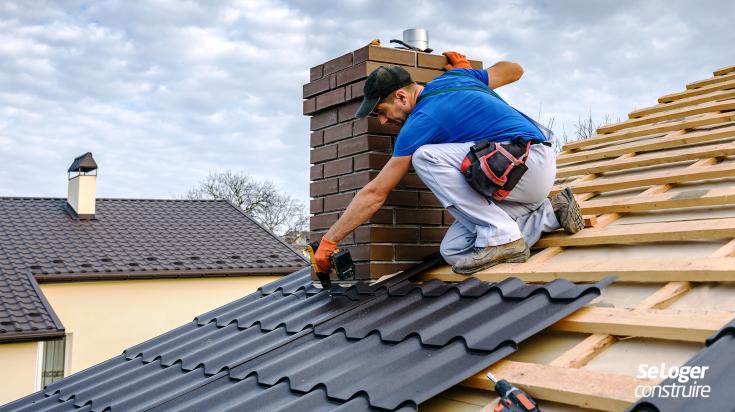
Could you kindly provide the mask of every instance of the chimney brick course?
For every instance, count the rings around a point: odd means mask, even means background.
[[[444,56],[376,46],[367,46],[310,68],[310,83],[303,85],[304,114],[310,116],[311,175],[310,194],[311,229],[310,240],[318,240],[343,212],[356,193],[377,175],[390,158],[399,128],[392,125],[381,125],[375,116],[356,120],[355,113],[362,99],[365,80],[371,71],[382,65],[403,65],[419,83],[425,83],[440,75],[447,61]],[[412,169],[388,197],[385,203],[373,217],[340,242],[340,246],[350,250],[356,265],[356,279],[374,279],[408,268],[439,249],[441,239],[452,219]],[[482,62],[470,61],[474,68],[482,68]]]

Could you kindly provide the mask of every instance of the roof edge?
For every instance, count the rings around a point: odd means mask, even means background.
[[[40,283],[51,283],[83,281],[122,280],[145,279],[174,278],[198,278],[221,277],[235,277],[253,275],[259,276],[289,274],[304,268],[304,266],[294,266],[271,268],[222,269],[216,269],[200,270],[196,269],[188,270],[158,270],[127,272],[99,272],[77,273],[55,274],[40,274],[34,275],[36,280]]]
[[[60,330],[40,331],[14,332],[10,332],[0,333],[0,344],[7,343],[16,343],[32,341],[46,340],[65,336],[65,329]]]
[[[56,313],[50,303],[46,298],[44,293],[40,288],[38,282],[35,278],[30,271],[26,271],[25,274],[33,289],[36,294],[44,307],[51,318],[54,325],[58,331],[64,331],[65,327]]]

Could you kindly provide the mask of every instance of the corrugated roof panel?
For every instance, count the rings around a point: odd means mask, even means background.
[[[76,408],[92,401],[94,410],[115,405],[137,410],[154,406],[160,410],[175,410],[199,404],[209,410],[247,409],[247,405],[257,405],[258,409],[277,410],[285,405],[308,405],[310,409],[346,407],[381,409],[414,408],[423,401],[463,380],[516,350],[518,343],[592,300],[610,280],[593,285],[577,285],[560,280],[543,286],[527,285],[515,279],[491,285],[472,278],[455,285],[434,280],[421,285],[407,280],[415,272],[409,271],[382,283],[341,289],[333,297],[326,291],[310,294],[302,287],[296,287],[295,279],[309,283],[309,278],[298,273],[285,282],[292,288],[289,293],[282,287],[268,287],[250,296],[211,312],[186,325],[127,350],[124,355],[50,385],[46,390],[19,402],[15,406],[22,407],[47,396],[56,397],[62,402],[73,398]]]
[[[231,370],[230,375],[237,380],[255,375],[260,383],[272,385],[287,378],[293,391],[305,393],[317,385],[324,385],[329,398],[347,400],[362,392],[368,394],[371,406],[391,410],[407,404],[417,405],[437,393],[468,377],[513,351],[513,348],[505,348],[496,352],[468,351],[462,340],[458,339],[442,347],[432,348],[423,345],[417,336],[412,336],[398,343],[385,343],[376,332],[360,340],[348,339],[341,331],[323,338],[311,335],[298,340],[253,361]]]
[[[707,340],[707,345],[704,349],[689,360],[684,366],[695,367],[708,367],[703,377],[696,379],[691,379],[687,382],[679,382],[677,377],[664,380],[658,386],[667,387],[668,397],[661,391],[656,391],[655,395],[641,399],[631,406],[627,411],[632,412],[658,412],[681,411],[694,412],[735,411],[735,355],[735,319]],[[701,395],[703,386],[710,387],[706,397]],[[699,396],[684,396],[685,392],[692,394],[695,390]],[[673,396],[674,391],[678,392],[680,396]],[[680,388],[675,390],[671,385],[676,385]]]
[[[576,309],[569,309],[567,300],[587,295],[590,300],[599,294],[599,287],[578,286],[566,281],[556,281],[542,287],[522,284],[518,279],[510,279],[499,284],[481,286],[479,280],[472,278],[455,285],[441,285],[437,282],[427,282],[427,292],[423,292],[423,285],[414,285],[410,288],[401,288],[399,296],[380,296],[360,306],[358,310],[348,312],[332,319],[315,328],[315,334],[326,336],[343,329],[349,338],[362,338],[377,330],[384,341],[397,342],[416,333],[425,345],[444,345],[452,339],[462,337],[470,349],[491,351],[505,340],[512,339],[517,342],[548,326],[548,317],[562,318]],[[504,330],[502,337],[488,334],[488,330]],[[476,293],[482,289],[485,293],[481,295]]]
[[[222,377],[179,397],[149,410],[158,412],[163,411],[235,411],[263,410],[264,405],[268,405],[268,411],[276,412],[307,411],[323,412],[330,411],[370,411],[367,400],[363,397],[358,397],[345,403],[329,400],[323,388],[318,387],[303,395],[292,392],[289,387],[288,382],[282,382],[270,387],[258,384],[257,380],[253,377],[238,381],[226,377]]]

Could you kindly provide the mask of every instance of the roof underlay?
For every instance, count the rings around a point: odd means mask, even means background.
[[[605,290],[599,299],[522,345],[517,353],[489,368],[493,373],[524,388],[550,410],[623,410],[636,400],[635,386],[652,383],[635,377],[640,363],[681,366],[703,349],[705,340],[735,317],[735,156],[735,66],[715,71],[712,78],[687,84],[686,90],[661,97],[657,105],[631,112],[628,121],[599,128],[593,138],[567,143],[558,157],[556,190],[571,185],[586,217],[588,227],[576,235],[550,234],[541,239],[528,263],[500,265],[475,275],[481,280],[496,281],[511,275],[528,282],[545,282],[561,277],[574,281],[593,281],[612,274],[619,280]],[[428,411],[470,403],[475,409],[492,402],[493,395],[484,371],[424,405]],[[731,336],[707,348],[719,348],[720,361],[735,363],[734,346]],[[446,265],[424,273],[422,279],[462,280]],[[712,381],[712,397],[727,396],[732,380]],[[706,403],[675,410],[710,410]]]

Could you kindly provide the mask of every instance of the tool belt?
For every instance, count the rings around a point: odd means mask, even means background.
[[[531,145],[540,143],[550,147],[553,139],[553,132],[547,128],[513,107],[513,109],[538,129],[544,140],[528,140],[516,138],[506,143],[501,143],[490,141],[483,141],[471,147],[469,152],[461,164],[461,171],[469,185],[485,197],[500,201],[506,198],[528,169],[525,164],[530,152]],[[419,94],[417,103],[424,99],[441,94],[462,91],[477,91],[489,94],[507,104],[499,95],[478,79],[461,71],[450,70],[444,74],[449,75],[470,78],[475,85],[452,87],[447,87]]]
[[[504,143],[485,141],[473,145],[461,164],[460,169],[469,185],[484,196],[499,201],[505,199],[517,184],[528,169],[525,164],[530,152],[531,145],[537,142],[529,140],[515,139],[509,142]]]

